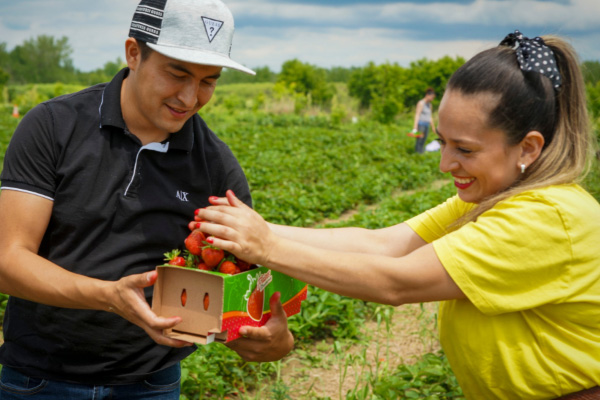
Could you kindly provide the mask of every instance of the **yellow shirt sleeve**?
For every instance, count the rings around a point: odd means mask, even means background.
[[[448,226],[474,207],[474,205],[461,200],[457,194],[447,200],[443,203],[410,219],[405,222],[423,239],[429,243],[449,233]]]
[[[498,204],[492,209],[479,216],[476,222],[471,222],[439,239],[432,244],[441,262],[456,283],[471,301],[481,312],[491,315],[534,308],[541,305],[560,301],[568,295],[570,275],[569,270],[573,259],[571,239],[558,208],[545,198],[538,196],[533,192],[527,192]]]

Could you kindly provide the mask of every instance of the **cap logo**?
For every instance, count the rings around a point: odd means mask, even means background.
[[[224,23],[223,21],[216,20],[206,17],[202,17],[202,18],[204,25],[209,41],[210,42],[212,42],[214,38],[220,30]]]

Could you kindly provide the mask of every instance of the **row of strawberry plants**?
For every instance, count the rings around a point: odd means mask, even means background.
[[[395,188],[411,189],[425,185],[442,176],[437,169],[438,157],[434,154],[417,155],[413,153],[414,139],[407,138],[408,125],[382,125],[368,121],[332,127],[327,117],[301,117],[293,115],[248,114],[234,116],[218,115],[209,115],[207,119],[210,125],[219,127],[218,135],[230,145],[248,176],[256,208],[266,219],[272,222],[301,226],[311,225],[326,218],[335,218],[344,211],[365,203],[375,203],[387,197]]]

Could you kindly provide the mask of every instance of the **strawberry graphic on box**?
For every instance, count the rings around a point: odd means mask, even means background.
[[[302,301],[307,298],[307,284],[283,274],[260,267],[233,275],[182,267],[165,265],[157,267],[158,279],[155,285],[152,309],[158,315],[167,317],[180,315],[182,322],[173,328],[165,331],[168,336],[195,343],[206,344],[214,341],[227,342],[239,337],[238,331],[241,326],[262,326],[268,321],[271,315],[268,301],[274,292],[280,292],[282,304],[288,317],[299,313]],[[182,293],[187,294],[182,302]]]

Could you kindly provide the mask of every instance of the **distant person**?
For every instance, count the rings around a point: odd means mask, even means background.
[[[178,326],[181,317],[166,318],[155,315],[150,306],[157,265],[163,264],[163,253],[180,246],[187,234],[187,223],[199,206],[208,205],[208,197],[233,187],[247,206],[252,205],[247,179],[232,152],[207,126],[197,112],[211,99],[223,67],[254,73],[229,57],[235,25],[230,10],[219,0],[142,0],[136,9],[125,46],[126,66],[110,82],[42,103],[24,115],[8,147],[1,176],[0,213],[0,292],[10,294],[4,321],[4,342],[0,349],[0,400],[15,399],[180,399],[180,361],[196,350],[194,345],[165,336],[162,330]],[[293,341],[281,303],[275,294],[271,300],[273,315],[265,327],[241,327],[243,337],[227,344],[247,361],[277,361],[292,349]]]
[[[214,199],[213,206],[199,211],[199,216],[214,223],[201,224],[210,242],[241,257],[332,292],[369,301],[395,305],[441,300],[439,315],[440,342],[467,400],[599,399],[600,392],[600,204],[577,183],[585,176],[596,142],[591,134],[586,108],[585,89],[576,53],[564,40],[552,36],[530,39],[517,32],[508,35],[498,46],[475,55],[452,75],[440,104],[438,133],[441,146],[440,170],[452,174],[458,193],[447,201],[403,223],[377,230],[353,228],[314,229],[268,224],[229,191],[226,199]]]
[[[421,154],[425,152],[425,143],[426,143],[429,131],[432,130],[435,132],[435,125],[433,119],[433,109],[432,102],[435,97],[435,92],[432,88],[428,88],[423,99],[419,100],[416,106],[413,128],[410,135],[416,138],[415,152]]]

